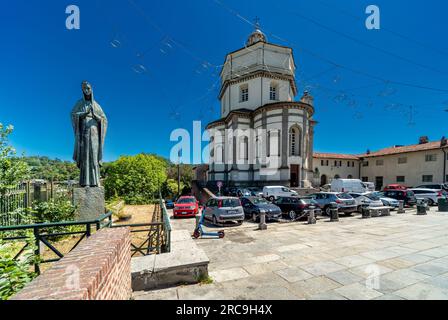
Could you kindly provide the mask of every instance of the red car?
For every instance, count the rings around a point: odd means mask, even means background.
[[[406,186],[398,184],[391,184],[384,187],[383,191],[402,190],[407,190],[408,188]]]
[[[174,211],[173,209],[174,217],[174,218],[181,217],[192,217],[196,216],[199,212],[199,203],[195,197],[189,196],[183,196],[178,199],[174,206]]]

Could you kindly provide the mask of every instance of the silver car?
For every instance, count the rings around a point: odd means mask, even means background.
[[[209,199],[204,209],[204,215],[205,219],[212,221],[214,225],[219,225],[231,221],[235,221],[240,224],[242,224],[245,218],[244,210],[239,199],[234,197],[217,197]]]
[[[384,207],[383,203],[378,196],[376,196],[372,193],[358,193],[353,192],[349,193],[355,200],[357,207],[357,211],[361,213],[362,212],[362,208],[371,207]]]
[[[357,211],[357,207],[355,199],[347,193],[327,192],[322,192],[310,195],[310,197],[314,199],[322,210],[326,215],[330,215],[330,204],[333,202],[337,204],[339,211],[346,215],[350,215]]]
[[[417,200],[426,200],[429,206],[437,205],[440,198],[444,197],[446,193],[444,190],[440,190],[424,188],[416,188],[412,189],[409,189],[413,191]]]

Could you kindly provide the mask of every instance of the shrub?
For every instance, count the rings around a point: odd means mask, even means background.
[[[26,284],[33,280],[36,276],[36,274],[30,270],[30,266],[35,262],[35,257],[31,248],[23,254],[20,260],[14,260],[14,256],[16,253],[17,249],[15,245],[10,243],[5,243],[0,240],[0,300],[6,300],[25,287]],[[31,237],[28,247],[33,248],[32,242],[33,240]]]

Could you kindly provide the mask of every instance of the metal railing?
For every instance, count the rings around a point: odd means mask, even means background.
[[[25,235],[20,235],[28,232],[32,232],[34,240],[34,255],[39,258],[34,263],[35,272],[40,275],[40,264],[56,262],[63,258],[64,254],[51,243],[51,239],[76,235],[80,236],[77,242],[69,248],[68,253],[77,247],[82,240],[91,236],[93,231],[97,231],[103,228],[112,226],[112,213],[107,213],[95,220],[85,221],[62,222],[37,224],[14,226],[0,227],[0,239],[6,242],[14,241],[21,243],[21,248],[15,256],[14,260],[20,259],[21,255],[27,250],[30,245],[29,240],[31,236]],[[42,259],[42,249],[47,248],[58,258],[48,259]],[[80,227],[78,231],[66,231],[60,230],[69,227]],[[14,234],[11,236],[1,237],[4,234]],[[14,233],[20,234],[15,236]]]
[[[113,225],[112,216],[112,212],[102,215],[97,220],[83,221],[75,221],[21,225],[13,226],[0,226],[0,240],[7,242],[14,242],[18,243],[18,253],[15,255],[14,260],[20,259],[23,254],[30,250],[30,239],[32,239],[34,255],[36,258],[34,264],[35,272],[40,275],[40,264],[56,262],[63,258],[65,254],[52,243],[58,239],[70,236],[80,236],[75,243],[70,245],[67,254],[77,247],[82,240],[91,236],[94,232],[104,228],[110,228],[129,227],[133,235],[131,245],[131,252],[132,256],[157,254],[170,252],[171,248],[171,227],[169,215],[162,199],[160,199],[159,206],[155,206],[154,221],[150,223]],[[43,257],[44,250],[47,250],[46,257],[49,253],[57,257],[45,259]]]

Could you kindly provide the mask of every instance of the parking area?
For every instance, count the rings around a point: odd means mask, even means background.
[[[427,215],[418,216],[415,209],[407,210],[406,214],[398,214],[394,211],[391,216],[363,219],[358,214],[352,217],[341,217],[339,222],[329,222],[328,218],[321,216],[316,225],[308,225],[304,222],[282,223],[269,223],[267,231],[258,231],[256,223],[246,222],[242,226],[208,229],[215,230],[226,229],[225,239],[198,239],[196,244],[206,252],[210,260],[209,273],[214,283],[178,287],[148,292],[136,292],[133,298],[142,300],[173,299],[195,300],[200,299],[246,299],[255,300],[278,299],[423,299],[448,299],[448,213],[438,213],[436,207],[432,207]],[[194,231],[194,219],[172,220],[173,229]]]

